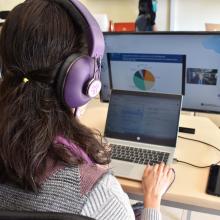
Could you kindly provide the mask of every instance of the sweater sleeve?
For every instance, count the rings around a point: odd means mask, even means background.
[[[89,195],[87,201],[82,210],[81,214],[98,220],[135,220],[134,212],[131,207],[129,199],[126,193],[124,193],[119,183],[115,177],[110,174],[106,174],[101,180],[93,189]],[[160,220],[160,214],[157,210],[153,209],[144,209],[142,213],[141,220]]]
[[[141,220],[161,220],[161,214],[157,209],[151,208],[147,208],[143,209],[141,217]]]

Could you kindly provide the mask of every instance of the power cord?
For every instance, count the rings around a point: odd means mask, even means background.
[[[166,190],[164,194],[168,193],[167,192],[170,188],[174,182],[176,177],[176,174],[174,169],[172,168],[170,168],[172,171],[174,175],[174,177],[172,181]]]
[[[220,152],[220,149],[219,149],[216,147],[206,142],[195,139],[183,137],[184,136],[177,136],[180,138],[193,141],[201,143],[209,146],[215,149]],[[211,167],[211,166],[213,163],[211,165],[203,166],[199,166],[185,161],[179,160],[176,158],[174,158],[174,161],[181,163],[182,163],[198,168],[207,168]],[[220,163],[220,161],[219,161],[215,163],[214,164],[216,165]]]
[[[220,149],[219,149],[213,145],[210,144],[206,142],[195,139],[183,137],[184,136],[177,136],[180,138],[193,141],[201,143],[209,146],[217,150],[218,151],[220,151]]]
[[[207,168],[211,167],[211,166],[213,163],[210,165],[204,166],[200,166],[192,164],[191,163],[179,160],[176,158],[172,159],[177,162],[186,164],[197,168]],[[219,161],[213,164],[215,164],[216,165],[220,163],[220,161]]]

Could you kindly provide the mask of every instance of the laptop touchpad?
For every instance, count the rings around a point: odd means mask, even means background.
[[[111,165],[110,163],[111,168],[113,171],[114,175],[118,176],[122,176],[120,175],[124,176],[126,173],[126,177],[130,172],[131,174],[131,172],[135,166],[135,164],[131,164],[127,162],[122,161],[112,160]]]

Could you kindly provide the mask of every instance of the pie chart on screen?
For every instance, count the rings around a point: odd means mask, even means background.
[[[149,90],[154,87],[155,83],[155,78],[153,74],[148,70],[144,69],[136,71],[133,77],[133,81],[136,87],[141,90]]]

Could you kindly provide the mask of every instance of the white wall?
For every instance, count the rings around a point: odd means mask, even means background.
[[[104,13],[108,15],[110,21],[111,20],[114,22],[127,22],[125,21],[133,22],[136,20],[138,13],[138,0],[79,0],[87,6],[92,13]],[[169,0],[158,0],[158,9],[156,21],[158,29],[159,30],[169,30]]]
[[[92,13],[105,13],[108,15],[109,19],[115,22],[124,22],[128,21],[130,22],[134,22],[137,16],[138,12],[138,0],[79,0],[87,6]],[[159,30],[169,30],[169,0],[158,0],[158,11],[156,21],[158,29]],[[15,6],[20,3],[24,1],[25,0],[0,0],[0,10],[10,10]]]
[[[172,8],[171,15],[172,19],[171,24],[171,30],[177,30],[181,31],[188,30],[192,31],[205,30],[205,22],[214,23],[220,23],[220,0],[158,0],[158,9],[156,21],[159,30],[169,30],[170,24],[170,1],[174,7]],[[108,14],[109,19],[118,22],[134,21],[136,19],[138,11],[138,0],[79,0],[87,6],[92,13],[104,13]],[[0,0],[0,10],[10,10],[16,5],[24,1],[25,0]]]
[[[173,2],[175,11],[172,11],[173,17],[173,30],[180,31],[201,31],[205,30],[205,23],[220,23],[220,0],[170,0]]]
[[[24,1],[25,0],[0,0],[0,11],[5,10],[10,10],[18,4]]]

